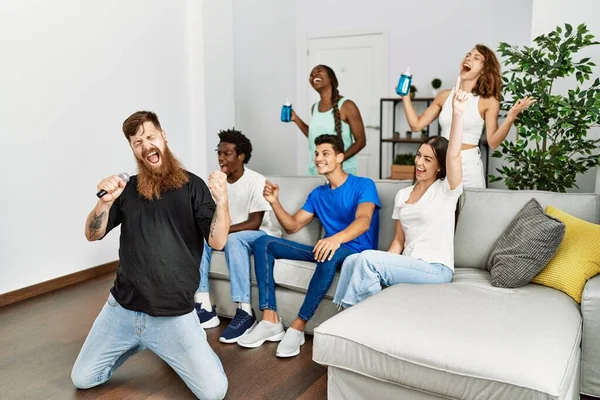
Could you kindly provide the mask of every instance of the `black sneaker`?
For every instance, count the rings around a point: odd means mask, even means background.
[[[234,318],[227,328],[223,331],[219,339],[220,342],[225,343],[236,343],[238,340],[240,338],[252,330],[256,324],[256,318],[252,315],[249,314],[242,309],[238,308],[234,317]]]
[[[208,329],[220,326],[220,320],[216,313],[216,305],[212,305],[212,312],[210,312],[201,307],[201,303],[195,303],[195,308],[199,318],[201,325],[204,329]]]

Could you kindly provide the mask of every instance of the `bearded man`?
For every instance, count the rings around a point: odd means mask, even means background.
[[[121,224],[118,271],[107,300],[91,329],[72,370],[72,381],[77,388],[86,389],[105,383],[127,358],[144,349],[150,349],[172,367],[196,396],[203,399],[222,399],[225,395],[228,383],[220,361],[208,343],[194,307],[194,294],[199,285],[200,276],[198,266],[202,257],[205,239],[213,249],[222,249],[226,243],[230,224],[225,174],[218,170],[211,174],[208,187],[202,179],[184,169],[168,148],[167,138],[155,113],[140,110],[123,121],[123,132],[136,158],[139,173],[126,182],[118,175],[111,176],[101,181],[96,188],[105,192],[86,220],[85,234],[89,241],[100,240],[114,228]]]

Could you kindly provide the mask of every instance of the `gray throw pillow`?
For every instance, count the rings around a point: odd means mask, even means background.
[[[537,200],[533,197],[519,212],[495,243],[488,257],[487,268],[490,272],[493,286],[507,288],[513,288],[525,286],[546,266],[557,250],[564,236],[565,226],[561,221],[547,215]]]

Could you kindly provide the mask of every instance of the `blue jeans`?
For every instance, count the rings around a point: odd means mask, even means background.
[[[276,310],[275,283],[273,275],[275,259],[285,259],[314,262],[313,246],[304,245],[288,240],[266,235],[255,241],[254,246],[255,269],[259,293],[260,309]],[[356,252],[342,245],[335,253],[331,260],[317,263],[315,271],[311,280],[302,306],[298,314],[299,319],[306,321],[311,319],[324,296],[331,285],[336,271],[347,257]]]
[[[402,255],[376,250],[368,250],[348,257],[344,262],[333,302],[338,306],[349,307],[381,291],[383,286],[391,286],[398,283],[429,284],[446,283],[451,282],[453,275],[452,270],[443,264],[431,263],[418,259]]]
[[[210,347],[195,311],[181,316],[171,317],[152,317],[144,313],[127,310],[120,306],[111,294],[95,321],[74,365],[71,376],[74,385],[81,390],[97,386],[109,380],[116,369],[132,355],[147,348],[156,354],[174,369],[193,393],[200,399],[222,399],[227,392],[228,382],[219,358]]]
[[[253,245],[256,239],[265,235],[265,232],[258,230],[242,231],[229,234],[227,240],[224,250],[226,262],[230,272],[230,277],[231,297],[233,302],[244,303],[250,303],[251,293],[251,269],[250,258]],[[209,273],[212,250],[205,241],[204,244],[204,250],[200,266],[200,284],[198,292],[209,292]]]

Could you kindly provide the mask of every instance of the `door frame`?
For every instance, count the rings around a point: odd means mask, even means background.
[[[307,102],[309,86],[308,81],[308,76],[310,72],[308,63],[309,57],[308,53],[309,41],[316,39],[329,39],[345,37],[362,36],[372,36],[381,35],[382,45],[382,73],[383,77],[379,91],[379,98],[384,97],[389,93],[390,76],[389,75],[389,34],[387,30],[370,30],[348,30],[325,32],[307,32],[303,35],[297,33],[296,42],[297,51],[296,70],[296,91],[295,108],[301,111],[301,116],[305,121],[309,120],[310,116],[308,112],[310,106]],[[306,138],[299,134],[296,140],[297,149],[302,149],[297,158],[297,174],[302,176],[306,174],[306,161],[307,157],[306,150]],[[379,140],[379,134],[376,139]]]

